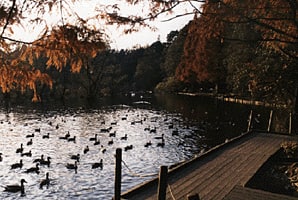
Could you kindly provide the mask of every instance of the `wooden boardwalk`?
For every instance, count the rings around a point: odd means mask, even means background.
[[[282,142],[287,141],[297,141],[297,137],[291,137],[283,135],[264,133],[248,133],[227,143],[212,149],[204,154],[185,163],[169,171],[168,181],[169,185],[167,192],[167,199],[185,200],[189,194],[199,194],[201,200],[212,200],[231,199],[228,195],[233,195],[237,187],[243,188],[250,179],[257,171],[268,159],[272,155],[279,150]],[[157,199],[156,195],[157,191],[158,177],[122,194],[122,198],[125,199],[134,200]],[[237,189],[235,194],[239,194],[239,188]],[[243,194],[248,191],[242,190]]]

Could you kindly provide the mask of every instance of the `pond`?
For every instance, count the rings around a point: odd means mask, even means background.
[[[115,154],[117,148],[122,148],[122,192],[156,176],[161,165],[171,165],[189,159],[198,154],[246,131],[248,118],[251,108],[259,115],[258,124],[265,129],[268,121],[269,109],[222,102],[209,97],[197,97],[170,95],[135,94],[111,99],[106,98],[87,106],[79,102],[67,102],[67,104],[54,104],[49,102],[42,104],[35,104],[28,106],[14,106],[0,109],[0,150],[3,159],[0,163],[0,186],[16,183],[20,184],[22,178],[26,180],[25,187],[25,196],[21,197],[19,193],[10,193],[0,190],[0,199],[109,199],[113,198],[114,184]],[[33,161],[41,157],[43,154],[44,158],[51,157],[50,165],[39,165],[39,172],[27,173],[26,170],[36,165]],[[39,189],[39,183],[49,171],[50,186]],[[71,156],[80,154],[80,158],[77,163],[77,170],[69,169],[65,166],[76,162]],[[19,163],[22,158],[23,168],[11,169],[12,164]],[[103,159],[103,167],[92,169],[93,164]],[[31,156],[15,152],[23,143],[23,153],[31,152]],[[69,133],[69,138],[75,137],[75,141],[60,139]],[[96,135],[98,140],[97,144],[89,139]],[[89,151],[84,154],[84,150],[88,145]],[[32,144],[28,141],[32,140]]]

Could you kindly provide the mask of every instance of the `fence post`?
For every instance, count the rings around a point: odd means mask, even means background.
[[[120,200],[121,198],[121,170],[122,154],[122,150],[121,148],[117,148],[116,151],[116,158],[115,175],[115,181],[114,196],[114,200]]]
[[[289,131],[288,131],[290,135],[292,132],[292,113],[290,113],[289,118]]]
[[[158,190],[158,200],[165,200],[166,198],[167,183],[167,179],[168,167],[166,166],[161,166],[160,169],[159,177]]]
[[[248,133],[250,130],[252,118],[252,115],[253,111],[251,110],[250,112],[248,124],[247,131]]]
[[[271,110],[270,113],[268,125],[267,130],[267,132],[270,132],[271,131],[271,127],[273,112],[273,110]]]

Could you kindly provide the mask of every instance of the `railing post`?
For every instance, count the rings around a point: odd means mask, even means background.
[[[161,166],[160,169],[159,177],[158,190],[158,200],[165,200],[166,198],[167,183],[167,179],[168,167],[166,166]]]
[[[270,113],[268,124],[267,131],[268,132],[272,131],[271,130],[272,118],[273,114],[273,110],[271,110]]]
[[[252,118],[252,115],[253,111],[251,110],[250,112],[248,124],[247,131],[248,133],[250,130]]]
[[[121,198],[121,172],[122,168],[121,170],[122,154],[122,150],[121,148],[117,148],[116,151],[116,158],[115,175],[115,181],[114,196],[114,200],[120,200]]]
[[[289,129],[288,133],[291,134],[292,132],[292,113],[290,113],[289,118]]]

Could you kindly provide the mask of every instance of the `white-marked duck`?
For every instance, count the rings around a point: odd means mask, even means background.
[[[94,145],[99,145],[100,144],[100,140],[98,139],[96,139],[96,142],[95,140]]]
[[[5,188],[4,191],[8,192],[12,192],[16,193],[17,192],[21,192],[22,196],[23,195],[25,194],[24,183],[28,183],[24,180],[26,179],[21,179],[21,185],[8,185],[3,188]]]
[[[106,147],[105,149],[103,145],[101,145],[101,149],[100,149],[102,153],[105,153],[106,151]]]
[[[46,173],[46,178],[42,180],[41,179],[40,185],[40,189],[43,189],[43,186],[45,186],[49,187],[50,183],[49,174],[49,172]]]

